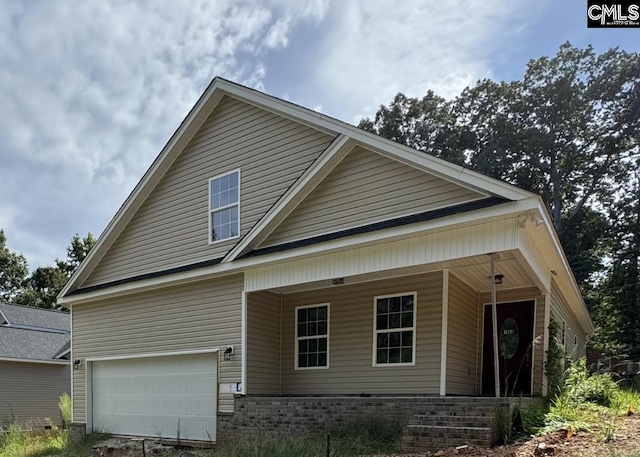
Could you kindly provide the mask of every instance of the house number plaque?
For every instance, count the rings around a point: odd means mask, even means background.
[[[501,351],[501,355],[506,359],[511,359],[515,354],[517,350],[519,342],[519,334],[517,322],[512,318],[507,318],[501,326],[500,335],[500,342],[499,346]]]

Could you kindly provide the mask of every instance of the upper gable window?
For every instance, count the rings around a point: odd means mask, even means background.
[[[212,178],[209,183],[210,207],[209,223],[210,225],[210,243],[238,237],[239,236],[240,190],[240,170],[236,170],[229,173]]]

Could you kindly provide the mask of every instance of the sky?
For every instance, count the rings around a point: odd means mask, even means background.
[[[640,51],[640,29],[587,29],[585,0],[366,0],[198,0],[144,1],[0,0],[0,228],[4,229],[9,249],[24,254],[32,270],[66,256],[66,248],[74,234],[100,234],[214,76],[221,76],[354,124],[390,101],[397,92],[420,97],[429,89],[449,99],[479,79],[512,80],[521,78],[528,60],[555,53],[566,40],[579,47],[592,45],[599,53],[617,45],[628,51]]]

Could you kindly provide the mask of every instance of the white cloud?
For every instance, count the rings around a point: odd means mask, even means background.
[[[65,255],[64,248],[74,233],[100,233],[209,82],[216,74],[280,96],[352,122],[375,111],[380,103],[388,103],[398,90],[419,97],[428,89],[450,97],[477,78],[491,75],[491,55],[500,55],[535,1],[471,0],[467,2],[395,0],[342,1],[316,0],[174,0],[170,2],[123,2],[118,0],[86,2],[0,0],[0,227],[5,228],[10,248],[24,253],[33,268]]]
[[[75,232],[101,231],[212,78],[217,74],[262,90],[266,72],[265,60],[270,49],[287,46],[288,35],[298,21],[319,21],[326,10],[326,3],[318,1],[304,7],[293,1],[260,2],[227,0],[211,1],[174,0],[170,2],[131,2],[109,1],[87,2],[0,2],[0,158],[2,173],[0,188],[0,227],[5,227],[10,248],[23,252],[33,268],[65,255],[65,246]]]
[[[372,115],[380,104],[389,102],[398,91],[413,96],[423,96],[428,88],[445,97],[451,97],[479,78],[491,75],[490,58],[508,47],[513,21],[522,20],[528,9],[534,8],[534,1],[514,2],[506,0],[470,0],[466,2],[444,1],[370,0],[366,2],[342,2],[333,4],[328,17],[335,25],[318,52],[313,85],[323,88],[323,101],[332,100],[330,112],[353,116],[349,121],[356,122],[364,115]]]

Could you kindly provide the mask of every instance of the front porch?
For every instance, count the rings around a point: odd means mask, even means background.
[[[492,362],[483,352],[492,354],[490,332],[484,320],[485,304],[490,303],[490,255],[476,255],[458,259],[270,288],[266,290],[254,290],[246,294],[247,348],[245,394],[251,396],[469,396],[490,396],[494,395]],[[549,300],[537,284],[531,268],[517,251],[507,250],[499,253],[495,272],[503,275],[502,283],[497,286],[498,311],[503,314],[498,323],[499,329],[517,307],[530,307],[530,313],[518,319],[515,331],[519,338],[508,357],[501,360],[502,394],[544,395],[546,389],[543,370]],[[507,358],[515,368],[509,371]]]
[[[491,446],[497,439],[496,414],[511,408],[517,403],[524,408],[538,400],[533,398],[520,398],[408,396],[287,396],[279,397],[255,395],[236,397],[234,413],[218,416],[218,435],[220,440],[245,435],[265,434],[269,436],[292,436],[319,435],[359,427],[394,430],[402,429],[402,452],[430,452],[464,444],[474,444],[480,446]]]

